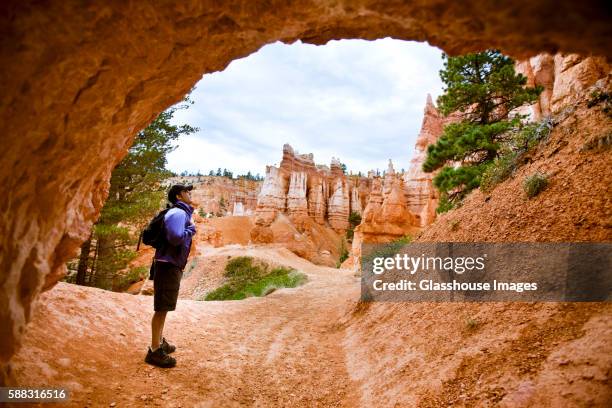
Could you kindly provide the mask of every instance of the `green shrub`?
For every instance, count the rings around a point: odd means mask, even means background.
[[[551,118],[547,117],[541,121],[526,124],[521,127],[518,131],[510,133],[511,137],[506,146],[518,156],[530,150],[536,146],[542,141],[548,138],[553,128],[553,122]]]
[[[357,212],[356,211],[352,211],[349,216],[349,222],[350,226],[354,228],[360,224],[362,219],[361,215]]]
[[[118,277],[118,281],[116,282],[115,287],[120,290],[126,289],[128,287],[132,284],[141,280],[149,275],[149,267],[145,266],[140,266],[138,267],[132,268],[124,275]]]
[[[482,176],[480,189],[485,192],[491,191],[495,186],[508,178],[513,174],[517,167],[516,154],[510,152],[509,154],[496,158],[486,169]]]
[[[340,249],[340,255],[339,260],[337,264],[338,269],[342,263],[349,257],[349,252],[346,246],[345,240],[343,239],[342,238]]]
[[[253,258],[247,257],[237,257],[230,260],[226,266],[224,274],[228,279],[225,284],[199,299],[208,301],[217,300],[239,300],[254,296],[265,296],[279,288],[288,287],[295,287],[304,283],[307,279],[306,275],[289,268],[283,267],[278,267],[270,270],[268,265],[264,263],[256,264],[253,263]]]
[[[393,241],[392,242],[396,244],[403,245],[410,244],[408,243],[412,242],[412,237],[408,235],[405,235]]]
[[[602,103],[601,110],[608,115],[612,115],[612,98],[609,93],[601,90],[597,90],[590,93],[590,98],[587,102],[587,107],[591,108]]]
[[[529,198],[535,197],[537,195],[547,187],[548,183],[548,178],[544,173],[537,172],[532,175],[525,178],[523,185],[524,190],[526,194]]]
[[[468,331],[472,331],[477,329],[480,325],[480,322],[474,318],[468,317],[465,321],[466,328]]]
[[[449,211],[456,207],[458,203],[459,199],[450,199],[448,195],[445,193],[441,193],[441,195],[439,201],[438,206],[436,209],[436,213],[441,214]]]
[[[349,216],[349,227],[346,233],[346,239],[351,243],[354,237],[354,230],[361,222],[361,216],[358,212],[352,211]]]
[[[346,238],[349,242],[353,242],[352,241],[354,237],[354,230],[353,228],[349,228],[346,233]]]
[[[362,264],[371,264],[374,258],[379,257],[392,257],[396,254],[406,245],[412,242],[412,237],[408,235],[403,236],[393,241],[383,244],[374,251],[367,254],[363,254],[362,259]]]
[[[227,263],[224,274],[226,277],[235,278],[257,276],[261,273],[261,267],[257,265],[253,265],[253,258],[244,256],[233,258]]]
[[[483,173],[480,183],[481,190],[485,192],[491,191],[494,187],[512,176],[523,163],[525,155],[540,143],[548,138],[553,127],[553,122],[549,117],[539,122],[526,124],[516,131],[509,132],[509,136],[500,150],[499,156],[488,165]]]

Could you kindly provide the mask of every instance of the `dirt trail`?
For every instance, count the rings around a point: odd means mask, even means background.
[[[228,256],[245,255],[296,268],[309,276],[309,282],[300,288],[278,290],[267,297],[230,302],[203,302],[179,298],[177,311],[169,315],[165,334],[176,346],[177,367],[165,371],[143,363],[149,340],[153,297],[122,294],[62,283],[42,296],[20,352],[15,356],[13,368],[19,386],[65,386],[73,392],[69,406],[116,407],[232,407],[236,406],[419,407],[607,407],[612,399],[610,376],[612,369],[612,306],[608,303],[389,303],[357,304],[360,282],[350,271],[316,266],[279,247],[242,248],[234,246],[207,250],[203,256],[215,256],[220,262]]]
[[[247,255],[293,267],[308,275],[309,282],[300,288],[279,290],[266,297],[232,302],[202,302],[180,299],[176,312],[169,315],[164,334],[179,347],[175,354],[178,364],[174,369],[164,370],[146,365],[143,360],[149,340],[149,322],[152,311],[152,298],[115,293],[60,283],[57,287],[42,296],[22,349],[15,358],[13,366],[19,384],[25,386],[66,386],[72,390],[71,406],[108,406],[114,402],[118,406],[206,407],[229,406],[357,406],[359,401],[358,388],[348,376],[341,331],[336,328],[337,321],[359,297],[359,280],[348,271],[316,266],[281,248],[220,248],[214,251],[219,255]]]

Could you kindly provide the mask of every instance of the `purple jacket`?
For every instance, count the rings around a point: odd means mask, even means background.
[[[183,270],[186,264],[191,247],[192,237],[196,233],[195,226],[190,220],[194,210],[191,206],[179,200],[165,215],[164,220],[164,226],[167,240],[169,245],[156,250],[155,256],[155,260],[170,262]]]

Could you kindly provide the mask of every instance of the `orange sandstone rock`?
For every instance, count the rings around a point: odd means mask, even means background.
[[[276,2],[273,7],[262,1],[203,2],[191,0],[161,3],[148,0],[133,2],[85,2],[73,0],[32,3],[8,0],[1,4],[0,89],[0,132],[5,149],[1,152],[0,183],[5,192],[0,208],[4,219],[0,226],[0,379],[4,383],[7,361],[14,354],[31,313],[31,305],[42,289],[51,288],[64,274],[66,261],[74,256],[98,216],[107,194],[111,170],[124,157],[135,135],[167,107],[180,100],[204,74],[224,69],[231,61],[245,56],[274,41],[324,44],[332,39],[357,38],[370,40],[387,37],[428,42],[452,54],[495,48],[522,59],[540,52],[572,52],[610,56],[610,21],[594,2],[557,1],[552,9],[549,2],[523,0],[494,4],[480,0],[455,1],[443,0],[432,6],[423,2],[365,0],[357,5],[349,1]]]
[[[581,100],[589,96],[584,93],[599,80],[611,77],[611,67],[604,57],[582,57],[576,54],[566,54],[558,53],[554,55],[543,53],[526,60],[517,62],[516,67],[517,72],[521,73],[527,77],[527,84],[531,86],[538,85],[544,88],[538,100],[532,105],[518,109],[520,113],[530,115],[532,120],[537,121],[548,115],[556,114],[565,108],[571,107]]]

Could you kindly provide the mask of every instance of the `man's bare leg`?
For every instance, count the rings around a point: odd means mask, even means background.
[[[151,350],[154,351],[160,346],[165,321],[167,312],[165,311],[156,311],[154,314],[151,322],[152,330]]]

